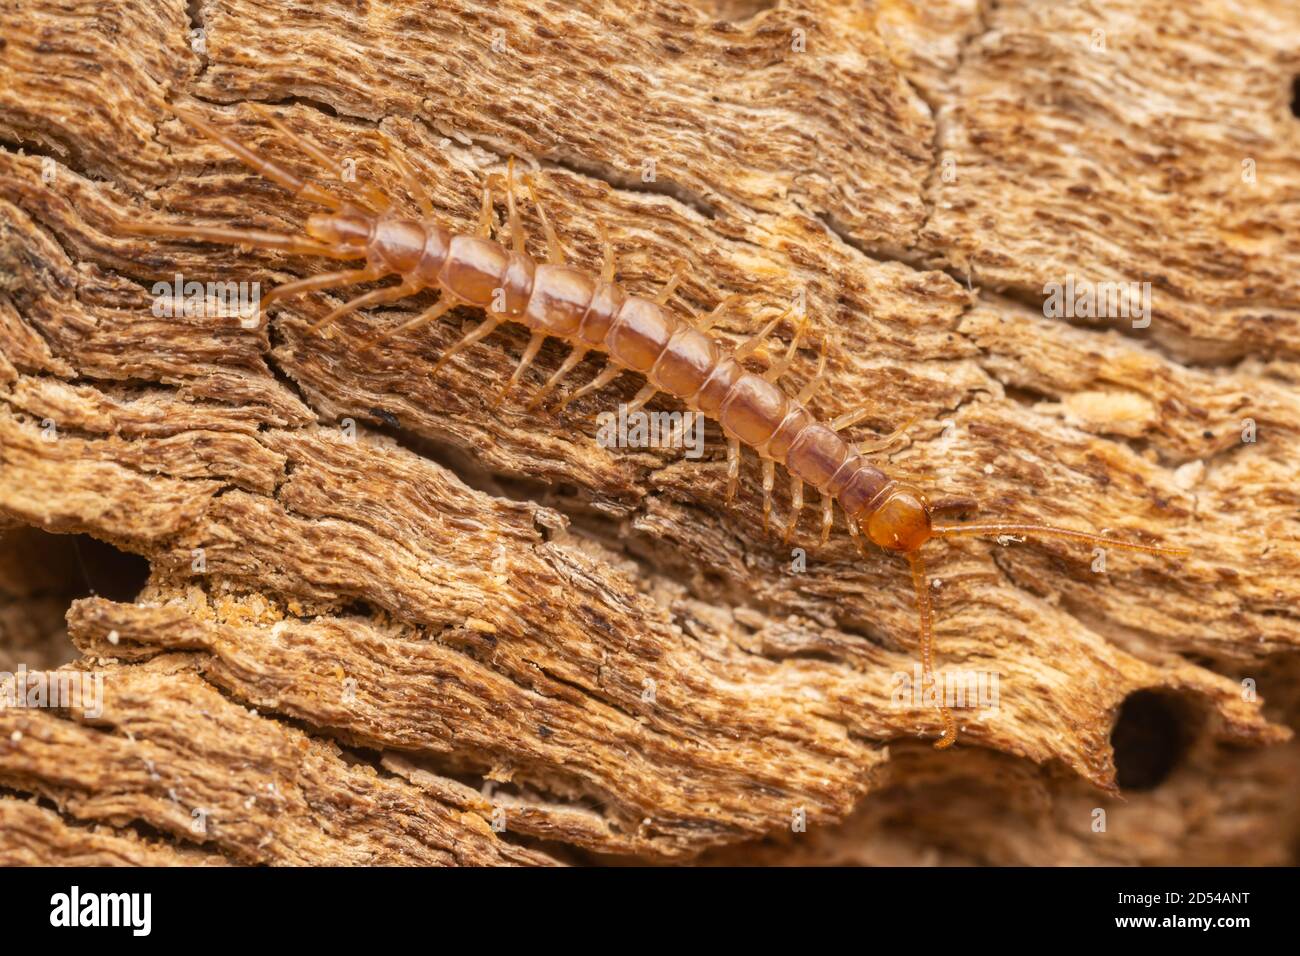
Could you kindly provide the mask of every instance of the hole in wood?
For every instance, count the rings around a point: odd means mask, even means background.
[[[58,535],[31,527],[16,527],[0,531],[0,671],[12,671],[21,664],[29,669],[53,669],[79,656],[66,634],[66,613],[74,600],[95,594],[121,601],[133,601],[150,574],[147,560],[126,553],[86,535]]]
[[[80,596],[97,596],[120,602],[132,602],[147,582],[150,570],[149,562],[142,557],[122,551],[109,544],[83,534],[71,536],[70,541],[81,574],[80,587],[76,581],[69,590]]]
[[[1139,690],[1129,695],[1122,704],[1111,737],[1119,787],[1122,791],[1137,792],[1155,789],[1167,779],[1182,760],[1194,736],[1192,725],[1196,722],[1196,716],[1182,700],[1169,694],[1150,690]]]

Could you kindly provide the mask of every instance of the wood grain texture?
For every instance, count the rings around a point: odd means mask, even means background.
[[[0,707],[1,859],[9,861],[542,864],[593,860],[1007,863],[1280,863],[1295,859],[1297,674],[1300,503],[1293,487],[1300,397],[1297,278],[1300,121],[1290,111],[1300,14],[1281,0],[1241,10],[1216,3],[891,3],[373,2],[34,2],[0,6],[0,505],[12,556],[46,535],[87,534],[150,561],[150,581],[134,601],[25,586],[0,545],[2,661],[49,667],[73,657],[58,626],[49,656],[15,634],[66,609],[75,668],[104,674],[105,713]],[[915,416],[905,442],[882,462],[965,514],[1148,533],[1192,552],[1179,560],[1111,552],[1100,574],[1088,550],[1060,542],[950,542],[930,549],[940,668],[998,675],[998,707],[960,714],[963,745],[948,755],[928,752],[939,722],[930,707],[895,705],[893,689],[916,661],[914,604],[904,565],[883,553],[862,560],[842,529],[818,548],[813,505],[803,519],[807,567],[762,527],[758,469],[747,459],[739,501],[726,504],[725,441],[711,424],[702,462],[670,449],[603,448],[594,417],[637,391],[633,375],[557,414],[525,406],[565,353],[553,343],[499,409],[491,404],[528,338],[518,327],[494,335],[431,376],[434,363],[475,317],[467,311],[362,352],[364,337],[417,315],[432,293],[347,318],[328,336],[309,328],[344,299],[326,293],[283,303],[259,329],[221,318],[154,316],[152,284],[174,278],[278,283],[332,268],[315,259],[129,236],[115,224],[133,218],[298,232],[312,208],[252,174],[162,108],[184,105],[299,172],[312,167],[254,108],[260,103],[357,170],[356,183],[319,174],[343,195],[374,183],[413,210],[383,137],[411,162],[449,228],[472,231],[484,182],[513,155],[543,172],[538,191],[573,260],[595,271],[607,229],[628,289],[647,294],[683,268],[675,309],[703,312],[738,294],[715,333],[734,345],[800,294],[813,320],[786,387],[806,383],[825,343],[829,376],[813,407],[826,420],[866,403],[852,437],[871,440]],[[1152,324],[1045,317],[1044,283],[1078,279],[1152,283]],[[1175,742],[1118,743],[1133,697],[1167,703]],[[1175,762],[1150,791],[1121,791],[1127,756],[1165,748]],[[536,208],[523,203],[532,252],[543,253]],[[1089,827],[1097,806],[1117,821],[1103,837]],[[751,362],[762,369],[785,349],[778,337]],[[593,356],[570,376],[577,384],[602,367]]]

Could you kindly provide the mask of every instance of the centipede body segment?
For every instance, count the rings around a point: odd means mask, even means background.
[[[932,613],[925,566],[919,552],[930,537],[1035,534],[1153,553],[1178,554],[1178,549],[1139,544],[1075,530],[1023,523],[937,524],[924,494],[912,485],[892,479],[838,433],[856,420],[851,412],[830,424],[819,421],[808,406],[825,374],[824,348],[816,375],[797,396],[788,396],[777,383],[793,358],[803,327],[801,323],[788,351],[763,375],[746,370],[741,360],[787,315],[779,316],[742,346],[730,351],[707,333],[727,299],[708,317],[687,319],[668,307],[673,281],[655,300],[629,294],[615,280],[616,265],[607,239],[604,267],[598,276],[568,265],[553,225],[541,210],[548,255],[544,263],[529,256],[515,198],[513,161],[506,188],[509,246],[492,238],[492,200],[486,187],[477,232],[456,235],[435,219],[430,199],[400,154],[390,152],[424,215],[419,220],[398,214],[382,195],[368,194],[369,206],[346,201],[265,158],[200,117],[176,112],[265,178],[329,211],[308,218],[305,237],[212,227],[129,222],[122,228],[136,233],[242,245],[365,264],[280,285],[263,298],[262,307],[291,296],[396,277],[397,283],[354,297],[315,324],[316,332],[356,310],[401,300],[431,287],[442,292],[439,301],[413,320],[371,338],[367,348],[394,331],[407,331],[437,320],[457,305],[481,309],[485,318],[443,354],[433,371],[507,322],[521,323],[532,333],[521,360],[501,394],[518,385],[546,338],[562,339],[572,351],[529,404],[534,408],[590,352],[605,353],[609,364],[594,380],[570,394],[565,402],[599,389],[626,371],[644,376],[647,382],[632,403],[639,408],[660,392],[717,421],[728,439],[728,498],[736,491],[742,446],[752,449],[762,459],[765,525],[769,516],[776,466],[790,472],[791,515],[783,533],[788,540],[795,532],[807,485],[821,497],[821,540],[828,540],[837,504],[858,547],[866,540],[908,558],[916,595],[923,682],[934,688]],[[333,162],[321,149],[268,115],[272,124],[320,164]],[[938,708],[943,731],[935,746],[944,748],[956,741],[957,724],[940,694]]]

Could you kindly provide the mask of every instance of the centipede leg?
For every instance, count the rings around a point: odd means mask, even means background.
[[[863,454],[871,454],[885,449],[901,438],[916,420],[916,416],[912,416],[891,433],[878,439],[863,442],[858,445],[858,451]]]
[[[390,137],[385,133],[381,133],[383,147],[386,155],[401,171],[405,185],[419,206],[424,217],[430,220],[434,215],[434,209],[430,195],[404,156],[393,145]]]
[[[495,217],[492,205],[490,178],[484,184],[479,221],[476,230],[476,235],[486,239],[491,239]]]
[[[490,312],[485,319],[448,349],[431,370],[430,375],[431,380],[448,361],[462,350],[475,344],[490,334],[504,321],[504,317]]]
[[[685,274],[681,269],[672,274],[654,300],[657,304],[662,305],[666,304],[680,283]]]
[[[727,502],[734,500],[738,486],[741,457],[741,451],[739,439],[735,438],[729,438],[727,448],[728,460],[727,479],[728,483],[726,497]]]
[[[790,368],[807,325],[806,318],[800,320],[790,344],[783,358],[772,365],[764,375],[765,380],[773,384]]]
[[[508,222],[514,251],[522,256],[526,251],[526,235],[516,206],[514,185],[515,181],[514,166],[514,156],[508,160],[507,185],[506,189]]]
[[[823,493],[822,498],[822,514],[820,544],[824,546],[828,543],[832,529],[834,517],[834,499],[830,496]]]
[[[410,331],[421,326],[435,321],[456,306],[457,300],[445,291],[439,301],[412,320],[393,328],[382,330],[365,341],[361,347],[361,351],[368,351],[385,338],[398,334]]]
[[[306,293],[373,281],[383,277],[385,270],[373,267],[363,269],[345,270],[327,273],[286,283],[276,287],[260,300],[260,305],[263,312],[276,301]]]
[[[201,131],[206,136],[224,147],[241,161],[261,175],[288,190],[296,196],[318,203],[336,211],[349,208],[349,204],[316,185],[298,177],[283,167],[260,155],[234,138],[195,114],[164,104],[185,122]]]
[[[658,389],[653,383],[647,382],[638,392],[629,404],[627,410],[629,414],[633,412],[638,411],[642,408],[658,393]]]
[[[829,429],[838,432],[855,424],[872,414],[877,406],[873,404],[864,404],[841,415],[828,424]]]
[[[797,395],[796,400],[799,404],[807,405],[817,393],[823,383],[827,357],[824,341],[819,350],[819,356],[817,369],[813,376]]]
[[[847,517],[846,523],[852,540],[863,558],[869,558],[869,553],[857,524],[852,517]]]
[[[530,409],[538,407],[561,380],[566,375],[570,372],[581,362],[588,352],[586,348],[574,347],[563,362],[550,377],[526,406]]]
[[[763,515],[763,528],[766,533],[769,528],[772,505],[772,494],[775,478],[775,461],[765,457],[762,462],[762,479],[763,501],[762,509]]]
[[[734,350],[732,357],[737,360],[744,358],[756,350],[789,313],[790,309],[777,316],[761,329],[749,337]]]
[[[546,212],[537,195],[533,179],[530,175],[525,180],[531,199],[537,208],[547,242],[548,252],[548,263],[553,264],[563,264],[565,260],[563,248]]]
[[[315,256],[343,260],[361,258],[361,254],[351,250],[344,250],[316,241],[300,237],[254,230],[237,229],[203,226],[183,226],[134,220],[117,222],[118,231],[139,235],[162,236],[244,247],[268,249],[289,254]]]
[[[709,332],[716,324],[729,306],[743,297],[738,294],[728,296],[718,303],[713,310],[695,323],[696,330],[703,334]]]
[[[590,382],[565,397],[558,407],[561,411],[574,401],[585,395],[602,388],[614,381],[626,369],[611,363]]]
[[[596,227],[602,243],[603,259],[601,277],[602,283],[609,284],[613,282],[616,274],[616,255],[614,247],[609,238],[608,233],[604,225],[598,221]]]
[[[320,331],[326,326],[355,311],[371,306],[400,300],[419,291],[417,286],[402,284],[372,291],[355,298],[337,308],[309,328],[309,333],[314,334]]]
[[[315,160],[322,170],[337,175],[340,171],[340,166],[336,163],[336,158],[331,156],[307,137],[290,129],[276,116],[262,104],[250,104],[256,113],[271,124],[275,129],[288,139],[300,150]]]
[[[804,490],[804,483],[799,477],[791,476],[791,494],[790,515],[783,536],[783,541],[788,544],[795,534],[803,506]]]
[[[517,367],[509,380],[499,393],[493,404],[494,408],[498,406],[523,375],[527,368],[531,365],[547,337],[546,333],[542,331],[533,332]]]

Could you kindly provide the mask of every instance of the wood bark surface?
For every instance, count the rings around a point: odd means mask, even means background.
[[[58,667],[103,674],[103,709],[0,707],[0,862],[162,864],[721,862],[1008,863],[1287,863],[1298,850],[1300,503],[1294,484],[1300,403],[1300,10],[1291,0],[1028,2],[631,2],[0,0],[0,669]],[[940,668],[998,674],[998,707],[960,714],[961,744],[936,754],[933,710],[893,704],[893,686],[917,661],[915,605],[904,564],[882,552],[861,558],[842,527],[819,547],[814,494],[801,523],[806,565],[763,526],[758,466],[747,456],[738,501],[726,503],[725,442],[712,422],[702,461],[674,449],[602,447],[594,418],[640,388],[631,374],[556,414],[527,404],[565,352],[551,341],[519,388],[493,407],[528,338],[509,326],[430,375],[435,361],[478,318],[469,309],[363,352],[364,338],[431,305],[433,292],[345,318],[328,336],[309,328],[357,288],[285,301],[265,324],[152,313],[154,283],[185,279],[275,284],[332,268],[316,259],[127,235],[126,218],[300,232],[313,207],[258,177],[163,108],[186,107],[303,175],[313,167],[257,110],[261,105],[339,159],[319,180],[354,198],[370,183],[415,210],[384,138],[399,147],[450,229],[472,232],[485,179],[520,157],[574,262],[598,271],[605,229],[629,290],[650,295],[682,268],[674,309],[701,313],[738,294],[714,334],[735,345],[798,296],[811,320],[785,388],[808,381],[825,344],[829,370],[813,407],[825,421],[866,403],[859,441],[914,423],[881,463],[963,514],[1144,534],[1191,550],[1183,559],[1111,551],[1100,574],[1089,549],[1058,541],[951,541],[929,547]],[[1067,280],[1151,283],[1151,322],[1046,316],[1045,284]],[[139,595],[81,597],[64,535],[86,535],[149,561]],[[536,207],[522,202],[532,253],[545,254]],[[750,363],[761,370],[789,344],[789,324]],[[602,368],[593,355],[570,376],[570,388]],[[784,525],[789,500],[779,479],[775,522]]]

